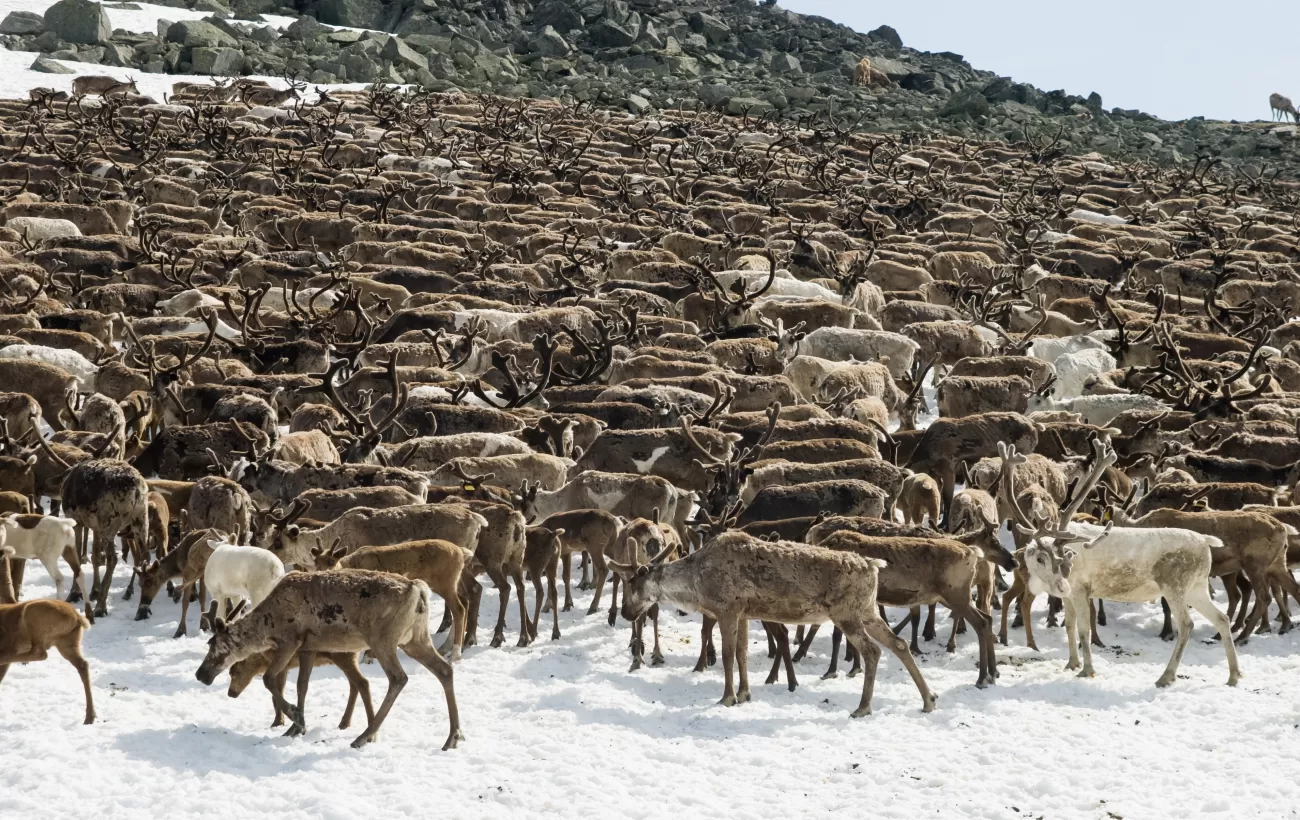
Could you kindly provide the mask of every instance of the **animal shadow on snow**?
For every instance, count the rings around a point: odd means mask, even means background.
[[[326,744],[309,742],[314,730],[305,738],[279,738],[278,733],[272,737],[261,734],[245,733],[218,725],[191,725],[177,729],[146,729],[121,734],[114,741],[114,747],[131,759],[148,763],[161,769],[201,773],[212,771],[255,779],[314,769],[321,762],[333,759],[353,758],[358,754],[342,741]],[[178,739],[201,734],[199,741],[184,744],[185,753],[178,753]]]

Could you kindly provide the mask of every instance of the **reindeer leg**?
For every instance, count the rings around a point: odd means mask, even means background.
[[[771,668],[767,677],[764,682],[766,686],[779,682],[781,665],[783,661],[783,657],[779,653],[773,661]],[[763,627],[768,636],[770,642],[777,641],[774,633],[778,627],[773,622],[761,621]]]
[[[1100,599],[1089,599],[1090,615],[1090,641],[1092,645],[1104,649],[1106,647],[1097,634],[1096,627],[1099,620],[1097,612],[1100,608]]]
[[[798,643],[798,648],[792,658],[792,663],[797,663],[805,657],[810,647],[812,641],[818,631],[819,625],[813,624],[809,626],[804,634],[795,636]],[[801,625],[800,629],[804,629]]]
[[[280,700],[276,699],[277,692],[282,700],[287,679],[288,671],[287,668],[275,677],[270,685],[266,684],[265,676],[263,682],[267,687],[272,696],[274,712],[274,718],[270,728],[276,728],[284,725],[284,713],[280,706]]]
[[[1170,607],[1168,602],[1163,596],[1161,599],[1161,605],[1164,619],[1161,631],[1159,637],[1165,641],[1169,641],[1173,639],[1174,633]]]
[[[923,712],[932,712],[935,706],[936,698],[929,689],[906,645],[901,639],[893,635],[883,621],[877,618],[871,617],[874,613],[870,613],[862,622],[862,627],[871,638],[894,653],[908,671],[923,700]],[[871,690],[874,680],[874,669],[870,669],[864,676],[864,703],[860,705],[858,712],[865,706],[869,714]],[[864,643],[864,652],[870,651]],[[879,650],[875,652],[878,659]]]
[[[580,574],[579,589],[584,591],[592,588],[593,581],[591,575],[591,563],[588,555],[586,551],[582,551],[580,559]]]
[[[1004,647],[1008,642],[1008,617],[1012,602],[1019,598],[1024,588],[1024,584],[1019,572],[1013,576],[1013,585],[1002,595],[1001,602],[1000,625],[998,640]]]
[[[531,581],[534,587],[535,601],[533,615],[529,618],[525,618],[525,623],[521,630],[521,635],[526,635],[535,641],[537,633],[537,626],[544,607],[544,601],[545,595],[543,587],[543,579],[540,572],[531,572]]]
[[[928,608],[928,612],[922,637],[927,642],[933,641],[937,636],[935,624],[936,616],[936,604],[930,604]]]
[[[9,559],[10,576],[12,583],[12,590],[16,601],[22,601],[22,587],[27,561],[24,559]]]
[[[374,739],[397,697],[408,682],[408,678],[397,655],[396,646],[372,646],[371,651],[388,678],[388,687],[379,709],[362,734],[351,743],[353,748],[359,748]],[[455,714],[454,699],[451,699],[449,711],[455,724]],[[449,692],[450,678],[444,685],[444,690]]]
[[[563,611],[568,612],[573,608],[571,572],[571,563],[572,553],[564,553],[561,559],[565,592],[565,601],[563,607]]]
[[[659,608],[658,604],[653,604],[648,613],[652,623],[653,635],[653,646],[650,665],[653,667],[662,666],[665,661],[660,645],[660,636],[658,616],[659,614]]]
[[[1061,612],[1062,606],[1061,599],[1055,597],[1049,596],[1049,606],[1047,624],[1047,628],[1054,628],[1058,625],[1057,614]]]
[[[1035,651],[1039,651],[1033,634],[1031,617],[1033,602],[1036,596],[1026,588],[1021,593],[1019,602],[1017,607],[1024,615],[1022,627],[1023,626],[1025,632],[1027,645]]]
[[[774,630],[780,651],[780,659],[784,662],[787,678],[788,691],[794,692],[798,685],[790,650],[788,628],[785,624],[774,624]]]
[[[739,681],[739,688],[736,694],[736,703],[746,703],[752,701],[747,672],[749,619],[742,617],[737,622],[737,635],[735,649]]]
[[[703,616],[703,623],[701,632],[700,653],[696,665],[693,670],[695,672],[704,672],[708,665],[708,649],[711,643],[712,632],[715,622],[707,614]]]
[[[618,612],[618,591],[620,583],[619,577],[615,574],[612,579],[611,584],[611,601],[608,614],[608,623],[610,627],[614,626],[617,620]]]
[[[510,594],[509,581],[504,572],[502,567],[487,568],[487,573],[498,591],[500,596],[498,620],[494,629],[493,637],[490,646],[494,648],[501,646],[504,641],[504,634],[507,610]]]
[[[187,634],[187,612],[190,601],[190,584],[182,583],[181,592],[181,611],[178,626],[172,638],[179,638]]]
[[[95,530],[93,536],[96,546],[96,551],[99,551],[99,545],[103,538],[104,548],[103,553],[106,557],[105,571],[99,591],[97,605],[94,611],[95,617],[106,617],[108,613],[107,602],[113,574],[117,561],[117,556],[110,539],[105,539],[103,531]]]
[[[560,608],[558,598],[557,565],[553,560],[548,567],[547,574],[548,595],[551,605],[551,612],[553,616],[553,627],[551,640],[558,640],[561,636],[559,625],[559,618]],[[656,636],[657,634],[657,621],[656,623]]]
[[[297,707],[298,718],[284,736],[299,736],[306,733],[305,718],[305,702],[309,686],[310,676],[315,664],[315,652],[305,650],[298,653],[299,659],[297,681]]]
[[[357,699],[360,695],[367,717],[367,723],[373,720],[374,712],[368,681],[361,672],[357,663],[357,657],[355,653],[345,652],[343,653],[334,653],[329,656],[334,665],[340,669],[349,682],[349,697],[345,712],[338,726],[339,729],[346,729],[350,727]]]
[[[285,736],[295,736],[305,731],[301,710],[286,700],[280,688],[284,683],[280,676],[285,673],[290,662],[299,652],[299,646],[295,644],[283,644],[274,650],[267,669],[263,676],[263,681],[278,708],[291,720],[291,726]]]
[[[89,666],[81,651],[81,629],[77,629],[55,643],[55,648],[77,671],[83,685],[86,707],[83,725],[93,724],[96,718],[89,672]],[[7,669],[7,665],[0,668],[0,679],[3,679],[3,670]]]
[[[725,706],[734,706],[738,702],[735,689],[734,669],[737,650],[737,640],[739,629],[738,619],[733,616],[727,616],[719,619],[718,623],[722,644],[721,651],[724,670],[724,692],[719,704]]]
[[[528,624],[528,612],[524,588],[523,570],[521,566],[517,566],[512,569],[511,574],[516,592],[521,623],[519,640],[517,646],[524,647],[530,645],[535,634],[535,624],[530,628]]]
[[[832,632],[832,645],[830,665],[827,670],[822,676],[823,680],[838,677],[838,663],[840,643],[842,636],[842,631],[837,625]]]
[[[629,647],[632,660],[629,672],[635,672],[644,665],[644,644],[642,636],[644,621],[644,616],[633,620],[630,634]]]
[[[464,739],[464,735],[460,727],[457,704],[454,692],[452,665],[443,658],[425,635],[422,638],[402,646],[403,651],[426,668],[437,678],[443,689],[446,701],[449,723],[449,735],[442,748],[445,751],[456,747],[459,741]],[[375,732],[386,715],[385,711],[372,722]],[[391,709],[391,703],[386,695],[385,705]],[[365,742],[359,737],[354,745],[360,745]],[[368,729],[370,736],[367,740],[373,739],[373,733]],[[400,661],[396,666],[400,671]],[[397,661],[394,654],[393,661]]]
[[[594,568],[594,580],[592,585],[594,589],[593,599],[587,611],[588,615],[598,612],[605,581],[609,574],[607,564],[604,556],[600,554],[592,554],[592,561]],[[617,575],[614,582],[617,583]]]

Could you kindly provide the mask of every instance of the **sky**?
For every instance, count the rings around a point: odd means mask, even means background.
[[[915,0],[899,3],[878,3],[867,0],[780,0],[780,6],[796,12],[823,16],[866,33],[884,23],[896,28],[906,46],[926,51],[949,51],[962,54],[972,66],[1050,90],[1060,89],[1084,96],[1096,90],[1107,107],[1136,108],[1166,119],[1182,119],[1200,115],[1213,119],[1262,120],[1270,116],[1268,96],[1275,91],[1300,101],[1300,50],[1294,45],[1300,28],[1300,3],[1296,0],[1216,0],[1090,0],[1086,3],[1063,3],[1058,0]]]

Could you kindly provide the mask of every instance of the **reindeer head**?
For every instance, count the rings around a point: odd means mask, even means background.
[[[631,559],[630,563],[607,561],[607,565],[624,583],[624,598],[621,610],[623,618],[632,622],[644,615],[659,599],[658,578],[663,564],[680,543],[668,543],[646,563],[642,563],[640,557],[643,553],[635,537],[629,537],[626,541],[627,553]]]
[[[216,617],[217,602],[213,603],[208,615],[213,634],[208,643],[208,652],[196,673],[196,678],[205,685],[210,685],[219,675],[233,664],[266,649],[241,635],[238,629],[230,627],[226,620]],[[245,602],[241,601],[229,615],[232,620],[243,608]]]

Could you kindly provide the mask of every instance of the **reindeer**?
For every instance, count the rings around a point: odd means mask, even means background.
[[[747,671],[748,620],[753,618],[785,624],[833,621],[866,661],[862,697],[853,718],[870,714],[875,672],[880,652],[875,642],[886,645],[908,670],[921,695],[924,712],[932,711],[936,702],[903,641],[895,636],[876,613],[875,591],[880,562],[830,550],[787,542],[769,543],[742,533],[726,533],[715,538],[704,548],[676,562],[662,563],[674,546],[668,545],[645,564],[636,561],[610,564],[625,586],[622,616],[630,622],[646,614],[654,604],[661,601],[701,611],[716,620],[721,632],[725,685],[721,705],[730,706],[750,701]],[[733,665],[739,672],[739,688],[734,684]]]
[[[196,675],[201,684],[210,685],[221,671],[255,654],[272,653],[264,679],[279,708],[291,719],[290,736],[306,733],[303,708],[316,653],[339,654],[371,650],[390,681],[385,697],[365,731],[352,742],[353,749],[372,742],[408,679],[397,656],[398,648],[436,675],[446,696],[450,730],[442,750],[452,749],[463,739],[452,682],[453,668],[436,650],[428,633],[429,588],[421,581],[413,581],[388,573],[354,569],[344,569],[310,573],[296,573],[285,576],[253,614],[229,626],[218,618],[213,624],[213,639]],[[287,703],[275,687],[278,676],[295,655],[299,658],[298,705]],[[357,673],[350,682],[360,690],[366,685]],[[349,676],[356,667],[342,667]]]

